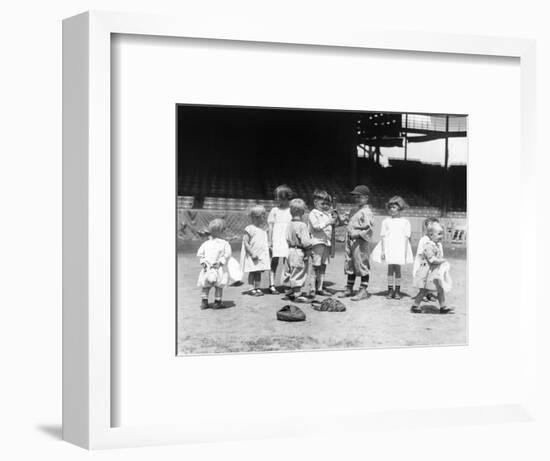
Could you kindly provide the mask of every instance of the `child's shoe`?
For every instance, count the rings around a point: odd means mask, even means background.
[[[425,300],[428,302],[438,301],[437,300],[437,296],[430,292],[428,292],[425,296]]]
[[[201,302],[200,308],[203,310],[208,308],[209,307],[208,300],[206,299],[202,299]]]
[[[440,314],[448,314],[453,312],[453,309],[445,306],[440,308]]]
[[[308,303],[309,301],[310,300],[306,297],[307,296],[301,295],[294,299],[294,302],[299,303]]]
[[[402,296],[400,292],[400,288],[399,287],[396,287],[395,291],[394,289],[394,294],[393,298],[398,300],[402,298]]]
[[[339,293],[337,297],[340,298],[350,297],[353,296],[353,291],[351,287],[346,286],[346,287],[342,293]]]
[[[256,296],[264,296],[264,294],[262,290],[260,289],[254,289],[253,291],[252,289],[251,295]]]
[[[315,292],[316,295],[328,297],[329,296],[331,296],[331,294],[325,290],[321,288]]]
[[[269,293],[271,294],[275,294],[273,295],[279,294],[279,292],[274,285],[271,285],[269,288]]]
[[[285,293],[284,299],[292,301],[296,298],[296,296],[293,290],[290,290],[286,292]]]
[[[215,300],[213,305],[213,309],[220,309],[224,307],[224,306],[221,300]]]
[[[358,301],[363,300],[368,298],[368,293],[366,288],[362,287],[361,287],[358,292],[355,296],[350,299],[353,301]]]
[[[387,296],[386,294],[386,299],[393,299],[395,297],[395,293],[393,288],[390,288],[388,291]]]
[[[413,313],[422,313],[422,309],[418,306],[413,305],[410,310]]]

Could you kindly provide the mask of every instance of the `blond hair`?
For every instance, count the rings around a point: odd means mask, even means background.
[[[291,216],[300,216],[304,214],[306,210],[306,206],[305,201],[299,198],[295,199],[291,200],[289,206],[290,206],[290,210]]]
[[[225,229],[226,225],[224,220],[220,218],[217,218],[213,220],[208,224],[208,230],[210,234],[214,237],[217,237],[221,235]]]
[[[263,217],[266,213],[265,207],[261,205],[258,204],[251,207],[248,211],[248,216],[251,218],[258,218]]]

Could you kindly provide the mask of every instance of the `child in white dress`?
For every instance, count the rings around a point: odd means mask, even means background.
[[[445,314],[450,313],[452,309],[446,306],[445,291],[450,290],[452,283],[449,272],[450,266],[448,262],[443,258],[441,242],[443,238],[443,228],[439,223],[435,222],[428,226],[428,235],[429,239],[423,246],[420,264],[414,276],[414,286],[419,288],[419,293],[415,296],[411,312],[416,313],[421,313],[420,304],[428,290],[436,290],[440,308],[440,313]]]
[[[265,227],[265,218],[266,212],[264,206],[258,205],[251,208],[249,212],[249,216],[251,223],[245,228],[244,233],[241,252],[241,264],[243,272],[249,272],[248,281],[251,286],[251,290],[247,293],[254,296],[262,296],[264,294],[260,288],[262,272],[270,270],[270,261],[268,241],[268,236]]]
[[[414,278],[423,258],[423,252],[425,244],[431,239],[428,236],[428,230],[433,223],[439,223],[438,219],[434,217],[429,217],[425,219],[423,224],[424,234],[420,239],[418,243],[417,249],[413,266],[413,270],[412,274]],[[432,301],[436,299],[436,298],[431,292],[427,292],[424,299],[426,301]],[[438,243],[441,253],[442,257],[444,257],[443,247],[441,243]]]
[[[286,233],[288,225],[292,219],[290,211],[289,203],[293,196],[293,191],[288,185],[279,185],[274,192],[277,206],[272,208],[268,216],[268,240],[271,254],[270,286],[269,290],[271,294],[278,294],[278,290],[275,287],[275,278],[277,269],[280,263],[284,266],[289,250],[286,238]],[[283,279],[283,285],[287,280],[286,273]]]
[[[411,228],[410,223],[407,219],[400,216],[401,212],[406,206],[405,200],[398,196],[394,196],[386,204],[390,217],[383,219],[381,227],[380,242],[374,250],[372,256],[374,261],[388,263],[388,269],[387,275],[388,279],[388,288],[387,299],[400,299],[401,295],[400,291],[401,285],[401,266],[407,264],[413,263],[413,259],[412,250],[410,244]]]
[[[231,248],[228,242],[221,238],[225,228],[225,222],[221,219],[214,219],[208,224],[209,238],[198,248],[197,255],[200,259],[201,270],[199,274],[197,286],[202,287],[201,305],[201,309],[209,308],[208,299],[210,288],[215,287],[215,298],[213,308],[223,308],[222,298],[223,288],[227,285],[229,277],[227,269],[227,263],[231,256]]]

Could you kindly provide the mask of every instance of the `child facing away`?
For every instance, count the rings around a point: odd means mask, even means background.
[[[447,307],[444,293],[450,289],[451,282],[449,272],[450,267],[448,262],[443,258],[442,247],[440,243],[443,238],[443,228],[437,221],[428,226],[428,235],[429,239],[424,243],[420,257],[420,262],[414,277],[414,286],[420,290],[415,299],[410,312],[417,313],[421,313],[420,304],[426,294],[430,290],[436,290],[440,309],[440,313],[445,314],[453,310]]]
[[[330,257],[333,228],[336,223],[336,219],[331,213],[332,198],[329,193],[323,190],[315,189],[313,196],[314,209],[311,210],[308,217],[309,231],[311,235],[312,247],[311,251],[312,255],[312,261],[315,277],[315,294],[323,296],[330,296],[330,294],[324,290],[324,280],[327,264]]]
[[[407,219],[400,216],[401,212],[406,206],[404,199],[399,196],[393,196],[386,204],[390,217],[385,218],[382,222],[381,226],[380,241],[373,251],[372,256],[374,261],[388,264],[387,278],[388,280],[388,286],[387,299],[401,299],[401,266],[407,264],[413,263],[413,257],[410,243],[411,229],[410,223]]]
[[[434,217],[429,217],[424,220],[423,226],[424,234],[419,240],[414,261],[412,274],[414,279],[416,273],[421,264],[423,251],[425,243],[430,240],[427,233],[429,227],[434,223],[439,223],[438,218]],[[431,292],[427,292],[424,299],[427,301],[431,301],[437,299]],[[438,243],[441,252],[441,256],[444,257],[444,253],[442,243]]]
[[[359,292],[350,300],[357,301],[369,298],[367,290],[369,281],[370,269],[370,258],[369,246],[372,236],[374,224],[373,219],[373,214],[368,205],[370,191],[368,187],[364,185],[357,185],[351,193],[358,207],[351,212],[347,228],[345,244],[345,261],[344,270],[347,276],[347,282],[343,293],[338,296],[342,298],[353,296],[353,289],[356,278],[360,278],[361,282]]]
[[[307,302],[307,298],[301,293],[303,287],[307,281],[309,260],[309,254],[312,243],[307,225],[303,220],[306,208],[305,202],[301,199],[294,199],[290,201],[290,211],[292,218],[291,222],[287,225],[286,238],[289,250],[286,262],[291,291],[286,294],[287,299],[298,302]]]
[[[275,278],[277,269],[280,263],[284,266],[289,250],[286,238],[286,233],[287,227],[292,218],[290,212],[289,203],[293,196],[293,191],[288,185],[280,185],[274,190],[275,199],[277,206],[273,207],[268,216],[268,240],[271,251],[270,284],[269,290],[271,294],[279,293],[275,287]],[[287,280],[283,280],[283,285],[286,281]]]
[[[252,286],[248,294],[255,296],[262,296],[264,294],[260,288],[262,272],[270,270],[270,261],[268,241],[268,236],[265,227],[265,218],[266,212],[264,206],[257,205],[252,207],[249,211],[250,224],[244,229],[244,233],[241,252],[241,265],[243,272],[248,272],[248,282]]]
[[[225,223],[223,219],[213,219],[208,226],[209,238],[198,248],[197,255],[200,259],[201,270],[199,274],[197,286],[202,287],[201,304],[201,309],[205,309],[209,307],[208,300],[209,293],[212,287],[216,288],[213,308],[223,308],[222,298],[223,288],[227,285],[229,277],[227,269],[227,263],[231,256],[231,248],[228,242],[221,238],[225,228]]]

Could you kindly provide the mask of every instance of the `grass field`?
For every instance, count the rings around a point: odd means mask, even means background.
[[[447,294],[448,305],[455,309],[454,314],[440,315],[436,303],[422,303],[423,314],[410,314],[411,298],[418,291],[412,287],[412,265],[404,266],[402,272],[402,290],[405,295],[401,300],[386,300],[386,265],[373,263],[369,289],[370,299],[354,302],[347,298],[343,300],[347,310],[340,313],[317,312],[308,304],[297,304],[306,313],[306,321],[293,323],[281,322],[276,319],[276,311],[290,302],[283,299],[283,294],[254,297],[245,294],[248,284],[225,287],[223,299],[226,308],[200,310],[200,289],[196,285],[199,268],[198,259],[195,255],[198,244],[194,242],[187,245],[178,254],[178,351],[179,355],[194,354],[356,348],[373,348],[467,344],[467,324],[466,247],[445,247],[445,257],[450,262],[453,281],[453,290]],[[338,243],[336,255],[327,268],[326,286],[336,293],[343,290],[346,278],[343,272],[343,245]],[[233,256],[239,259],[240,243],[233,242]],[[268,278],[263,277],[263,287],[268,288]]]

